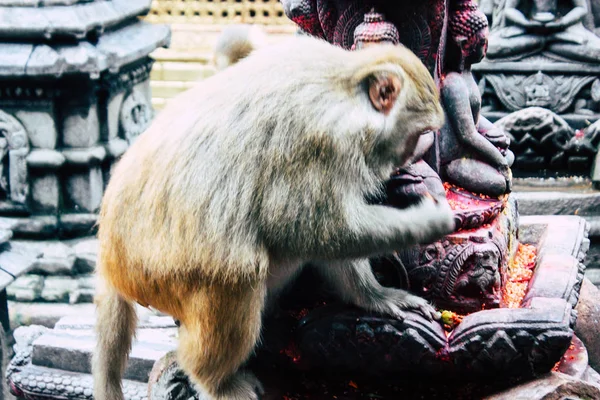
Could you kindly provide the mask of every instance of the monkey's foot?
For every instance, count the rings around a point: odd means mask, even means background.
[[[245,370],[240,370],[225,384],[221,387],[217,396],[213,397],[203,394],[204,390],[197,388],[196,389],[199,394],[198,399],[201,400],[259,400],[264,393],[264,389],[261,383],[258,379],[252,372]]]
[[[412,310],[417,312],[426,318],[432,320],[439,320],[441,315],[428,301],[423,298],[411,294],[401,289],[385,288],[384,296],[380,302],[375,308],[379,311],[404,320],[405,316],[404,311]]]

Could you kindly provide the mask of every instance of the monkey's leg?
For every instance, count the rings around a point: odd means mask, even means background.
[[[260,335],[262,313],[266,292],[265,283],[256,281],[237,284],[212,283],[206,284],[186,301],[185,315],[181,319],[181,324],[179,338],[178,357],[180,365],[200,391],[212,400],[247,400],[258,399],[262,393],[262,387],[254,375],[247,371],[240,370],[240,366],[249,358]]]
[[[367,310],[391,315],[402,319],[405,315],[403,310],[415,310],[428,319],[439,319],[439,313],[424,299],[400,289],[388,288],[379,284],[374,276],[367,258],[355,260],[337,261],[320,265],[316,268],[322,276],[332,287],[343,301],[350,303]]]

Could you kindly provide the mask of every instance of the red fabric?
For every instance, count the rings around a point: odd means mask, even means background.
[[[443,33],[446,10],[446,0],[368,0],[364,1],[352,0],[301,0],[293,13],[289,16],[302,30],[311,35],[322,38],[333,44],[340,46],[346,49],[352,49],[354,42],[354,31],[363,21],[365,15],[373,8],[382,15],[398,29],[400,42],[417,54],[433,74],[444,39]]]

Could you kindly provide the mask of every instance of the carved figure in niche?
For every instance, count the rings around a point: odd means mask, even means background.
[[[153,110],[146,96],[134,90],[130,95],[126,97],[121,108],[120,117],[120,122],[122,134],[127,141],[131,142],[147,129],[153,117]]]
[[[545,50],[551,53],[573,60],[588,62],[596,62],[600,57],[600,38],[584,26],[583,22],[588,12],[588,5],[586,0],[505,0],[499,4],[494,16],[494,25],[490,38],[490,45],[488,51],[488,58],[497,58],[528,55]]]
[[[29,143],[27,134],[22,124],[13,116],[0,110],[0,187],[4,192],[6,197],[14,203],[25,204],[29,191],[26,157],[29,153]]]
[[[471,65],[480,62],[486,54],[488,27],[486,16],[479,11],[475,5],[468,1],[458,3],[450,16],[449,29],[450,38],[446,50],[445,70],[448,71],[442,78],[440,86],[442,101],[447,114],[451,116],[441,131],[440,140],[440,167],[442,177],[459,186],[471,191],[495,197],[511,191],[511,178],[510,167],[514,158],[508,147],[510,142],[505,133],[480,115],[481,103],[481,96],[471,71]]]
[[[494,243],[486,243],[477,247],[469,262],[467,263],[466,268],[457,279],[454,289],[456,295],[461,296],[476,297],[482,295],[488,295],[491,293],[499,293],[501,288],[501,281],[499,267],[501,259],[500,252]]]

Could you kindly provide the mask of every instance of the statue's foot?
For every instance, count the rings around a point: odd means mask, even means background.
[[[444,171],[449,180],[456,185],[474,193],[482,194],[496,198],[509,192],[510,188],[509,184],[510,178],[507,174],[481,161],[467,158],[463,158],[451,162],[444,167]]]

